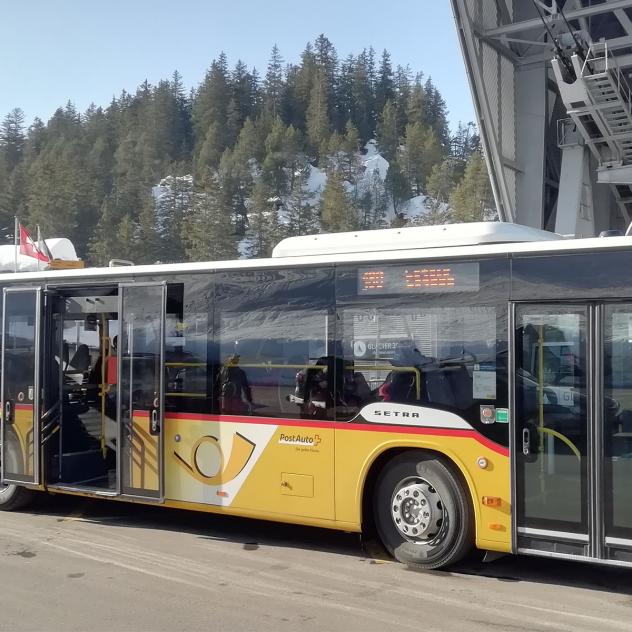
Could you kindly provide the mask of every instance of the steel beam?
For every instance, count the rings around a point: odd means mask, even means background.
[[[564,12],[567,20],[573,20],[611,12],[621,9],[632,8],[632,0],[613,0],[605,3]],[[540,17],[520,22],[505,25],[484,31],[484,37],[494,37],[506,34],[518,33],[543,27]]]

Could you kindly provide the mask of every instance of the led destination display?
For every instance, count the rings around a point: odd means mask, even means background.
[[[479,263],[458,263],[454,264],[390,266],[365,268],[360,268],[358,272],[358,291],[359,295],[401,294],[461,292],[475,292],[479,290]]]

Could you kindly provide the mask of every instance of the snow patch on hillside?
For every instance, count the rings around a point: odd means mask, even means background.
[[[313,165],[309,164],[308,166],[309,170],[309,174],[306,181],[306,188],[310,193],[309,202],[313,204],[319,204],[322,194],[327,182],[327,175],[324,171]]]
[[[387,228],[395,218],[415,224],[419,223],[428,210],[433,200],[424,195],[419,195],[398,204],[396,211],[392,200],[386,191],[385,185],[390,165],[388,160],[380,154],[376,140],[369,140],[362,151],[356,155],[357,172],[355,182],[345,181],[344,186],[349,195],[355,200],[360,200],[365,196],[373,200],[382,199],[383,217],[382,224]],[[196,192],[193,176],[189,174],[181,176],[167,176],[152,188],[152,194],[156,202],[156,211],[159,230],[164,231],[168,226],[173,209],[185,215],[202,193]],[[327,171],[309,163],[300,171],[292,175],[303,178],[304,203],[316,208],[320,204],[327,182]],[[270,199],[271,205],[276,206],[281,224],[288,224],[288,206],[291,202],[289,196]],[[238,243],[239,257],[246,257],[252,246],[252,238],[248,235]],[[253,159],[251,167],[254,179],[259,176],[259,168]],[[246,207],[250,206],[250,201],[246,199]]]

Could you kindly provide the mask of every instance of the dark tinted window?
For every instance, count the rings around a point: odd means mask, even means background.
[[[632,295],[632,282],[629,271],[632,267],[632,252],[608,252],[602,253],[595,252],[581,254],[520,257],[512,259],[512,299],[517,300],[559,300],[564,298],[574,300],[585,298],[609,297],[618,298]]]
[[[332,358],[334,281],[332,269],[288,269],[284,270],[234,271],[219,273],[217,278],[214,319],[214,328],[219,360],[215,382],[219,409],[222,414],[293,418],[308,417],[327,419],[333,418],[333,384],[334,362]]]

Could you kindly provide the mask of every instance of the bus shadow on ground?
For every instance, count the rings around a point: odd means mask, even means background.
[[[98,499],[42,495],[26,513],[56,517],[59,522],[74,520],[121,528],[140,528],[167,532],[191,534],[203,539],[241,544],[244,550],[254,551],[266,546],[320,551],[355,558],[364,563],[379,564],[393,561],[377,539],[372,536],[363,541],[359,535],[318,528],[192,511],[119,502],[104,502]],[[455,575],[476,576],[504,582],[517,582],[538,583],[563,586],[628,595],[632,595],[632,570],[573,561],[525,556],[508,555],[489,563],[467,560],[445,570],[427,571],[401,565],[402,571],[446,576]]]
[[[57,518],[58,522],[78,520],[83,522],[121,528],[139,528],[157,531],[190,534],[206,540],[231,542],[241,544],[245,550],[255,550],[263,546],[281,547],[319,551],[367,559],[368,554],[363,550],[359,534],[347,533],[326,529],[194,511],[124,502],[103,501],[99,499],[66,495],[49,496],[43,495],[29,507],[21,512],[33,515],[45,515]]]
[[[615,593],[632,596],[632,572],[628,569],[582,562],[517,555],[508,555],[491,562],[469,561],[460,563],[447,570],[430,571],[418,570],[411,567],[406,568],[411,572],[434,573],[441,575],[462,575],[477,576],[504,582],[517,582],[538,583]]]

